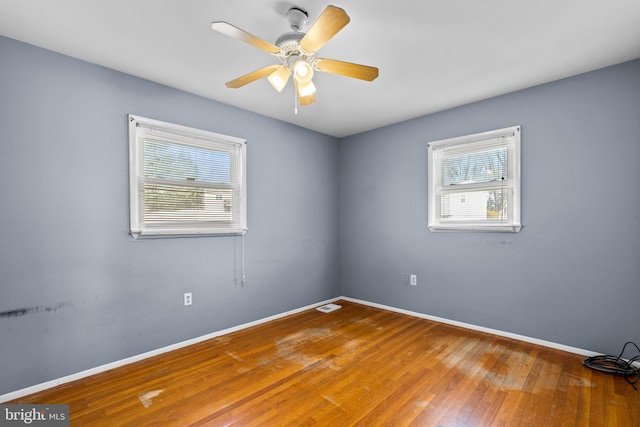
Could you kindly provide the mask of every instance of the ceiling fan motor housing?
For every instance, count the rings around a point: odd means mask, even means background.
[[[283,34],[276,39],[275,45],[283,50],[287,50],[287,45],[293,45],[297,46],[302,38],[304,37],[305,33],[299,32],[293,31],[295,32],[288,32]]]
[[[277,56],[286,64],[291,56],[299,56],[306,57],[311,56],[306,52],[301,52],[299,44],[306,33],[300,31],[304,25],[306,25],[308,18],[308,13],[302,9],[295,7],[290,8],[286,14],[288,20],[292,31],[283,34],[276,40],[275,44],[280,50],[280,54]]]

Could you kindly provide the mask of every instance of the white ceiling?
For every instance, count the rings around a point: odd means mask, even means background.
[[[295,5],[309,12],[309,26],[329,3],[307,0],[288,1],[252,0],[0,0],[0,34],[22,41],[337,137],[342,137],[483,99],[634,59],[640,57],[640,0],[422,0],[331,0],[330,4],[344,8],[352,21],[319,51],[319,56],[375,66],[380,69],[379,79],[369,82],[323,73],[316,73],[317,101],[294,114],[294,96],[291,83],[279,94],[263,79],[238,89],[229,89],[223,83],[278,61],[262,50],[211,30],[211,21],[226,21],[272,43],[281,34],[290,30],[284,13]]]

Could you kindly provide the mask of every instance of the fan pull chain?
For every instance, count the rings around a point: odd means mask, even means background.
[[[245,256],[245,234],[241,234],[241,275],[242,273],[241,280],[241,285],[243,288],[246,282],[246,277]]]
[[[298,109],[297,102],[298,98],[297,95],[297,91],[295,87],[294,90],[294,112],[296,116],[298,113]]]

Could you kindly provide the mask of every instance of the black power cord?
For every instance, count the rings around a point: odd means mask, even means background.
[[[617,357],[613,356],[605,355],[592,356],[583,360],[583,364],[588,367],[595,370],[606,373],[623,376],[628,383],[637,391],[638,390],[635,384],[640,381],[640,369],[632,364],[640,359],[640,348],[635,343],[628,341],[630,342],[625,343],[621,352]],[[625,360],[621,358],[629,344],[632,344],[637,349],[639,354],[631,359]]]

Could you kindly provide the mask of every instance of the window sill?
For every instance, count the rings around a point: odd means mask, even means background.
[[[246,234],[247,229],[229,229],[225,230],[165,230],[159,231],[155,230],[151,231],[131,231],[130,234],[135,240],[142,239],[175,238],[202,237],[230,236]]]
[[[495,225],[481,224],[437,224],[437,225],[428,225],[429,230],[433,232],[462,232],[466,231],[473,232],[519,232],[522,228],[522,224]]]

